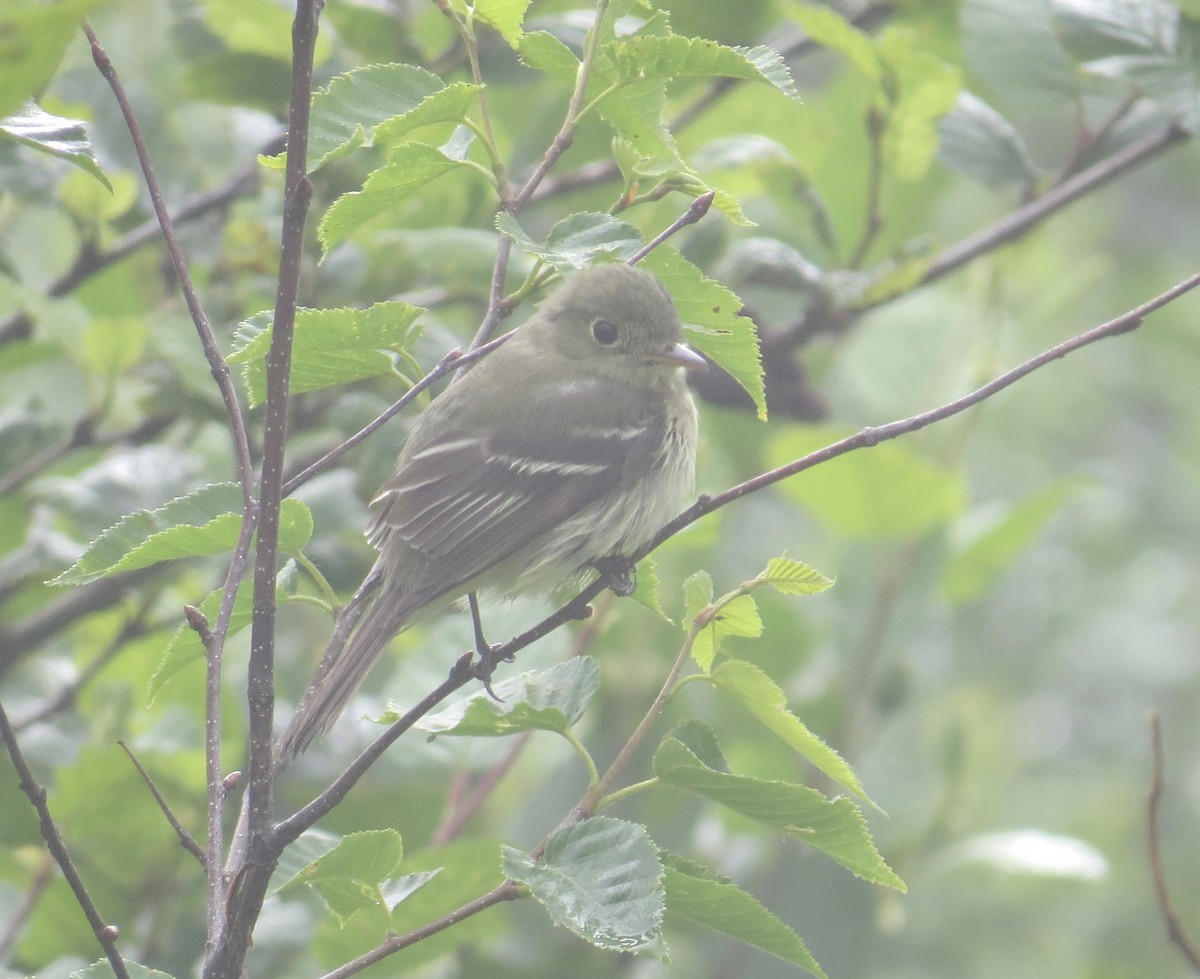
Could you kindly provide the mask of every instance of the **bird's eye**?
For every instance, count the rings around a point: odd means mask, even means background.
[[[592,333],[595,340],[602,345],[607,346],[616,342],[619,336],[619,329],[612,323],[603,319],[595,321],[592,325]]]

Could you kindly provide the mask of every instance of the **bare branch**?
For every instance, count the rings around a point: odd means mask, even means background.
[[[126,753],[149,789],[157,804],[179,839],[182,846],[197,859],[202,868],[206,865],[205,852],[174,814],[149,774],[124,740],[118,740],[118,744]]]
[[[1169,939],[1179,949],[1194,971],[1200,972],[1200,949],[1192,941],[1184,928],[1171,899],[1162,859],[1160,836],[1160,813],[1161,803],[1166,787],[1164,771],[1161,719],[1157,712],[1151,712],[1149,719],[1151,735],[1152,761],[1152,779],[1147,801],[1147,844],[1154,888],[1160,914],[1164,922]]]
[[[37,782],[27,764],[3,706],[0,703],[0,739],[4,743],[18,776],[19,785],[38,815],[40,829],[50,851],[63,874],[118,979],[129,979],[129,973],[122,955],[117,946],[118,927],[104,921],[80,877],[48,805],[46,789]]]

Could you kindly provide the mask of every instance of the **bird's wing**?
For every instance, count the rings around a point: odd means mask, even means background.
[[[524,419],[515,416],[480,433],[446,432],[411,453],[375,499],[382,506],[368,534],[378,548],[394,535],[426,558],[430,590],[442,592],[468,581],[524,547],[620,485],[627,471],[637,472],[650,465],[663,436],[663,419],[631,402],[582,418],[574,408],[579,399],[551,394],[538,405],[538,410],[555,413],[570,434],[548,443],[529,438]]]

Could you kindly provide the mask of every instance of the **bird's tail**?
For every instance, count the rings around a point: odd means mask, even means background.
[[[295,756],[305,751],[314,739],[325,734],[341,715],[388,643],[411,620],[413,608],[383,587],[371,607],[348,640],[340,639],[336,630],[320,666],[288,726],[276,744],[276,766],[281,769]]]

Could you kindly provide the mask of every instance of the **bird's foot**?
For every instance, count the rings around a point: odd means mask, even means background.
[[[596,570],[604,586],[610,590],[619,597],[629,597],[637,591],[636,566],[623,556],[618,554],[606,556],[591,562],[592,567]]]

